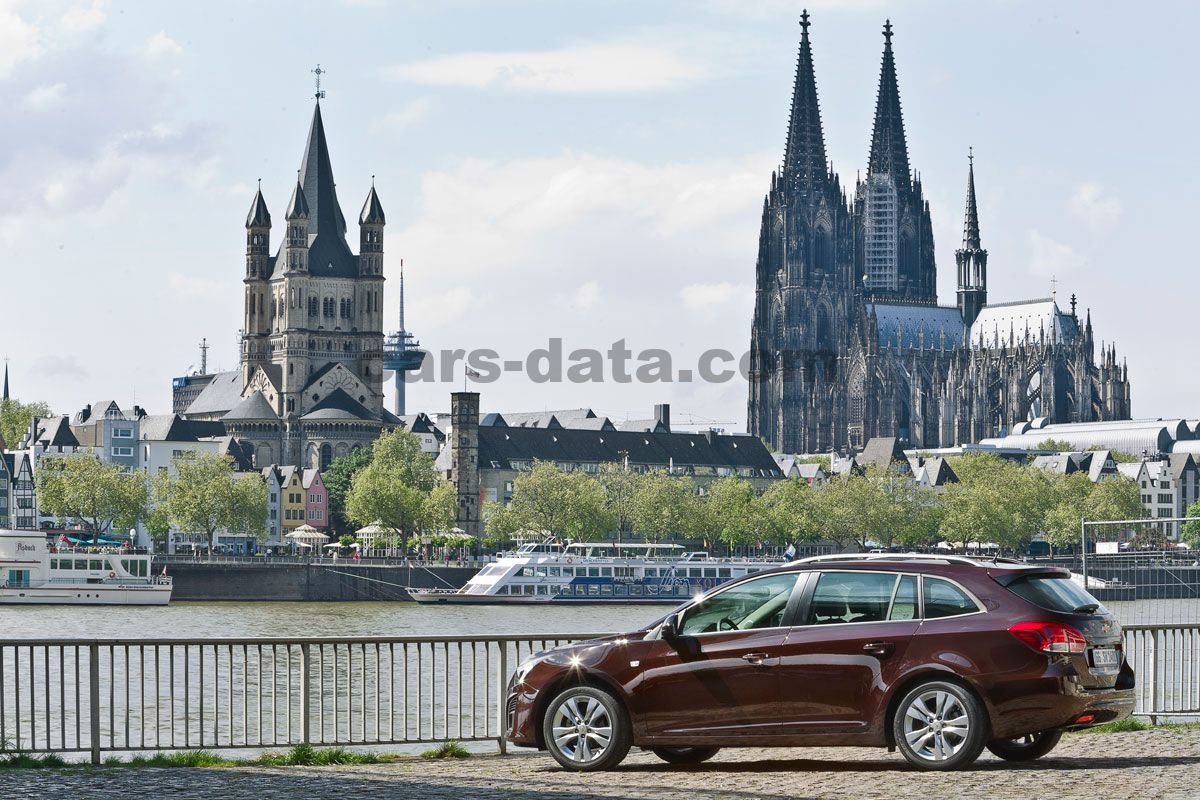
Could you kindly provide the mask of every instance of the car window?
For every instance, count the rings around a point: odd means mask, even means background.
[[[924,596],[924,617],[928,619],[939,618],[971,613],[979,611],[977,604],[966,593],[950,582],[936,578],[925,577],[923,586]]]
[[[851,622],[874,622],[886,620],[898,577],[895,573],[877,572],[825,572],[820,575],[809,610],[809,624],[831,624]]]
[[[901,579],[894,598],[888,620],[914,620],[917,616],[917,602],[916,579],[914,575],[904,575]]]
[[[1033,575],[1021,578],[1008,586],[1009,590],[1040,607],[1049,610],[1069,613],[1081,609],[1100,611],[1104,607],[1084,589],[1065,576],[1051,575]]]
[[[684,635],[734,630],[744,630],[782,626],[788,601],[797,580],[797,573],[782,573],[749,580],[726,589],[703,599],[685,611],[680,633]]]

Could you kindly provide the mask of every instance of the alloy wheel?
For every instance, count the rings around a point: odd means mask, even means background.
[[[957,696],[938,687],[919,694],[908,705],[904,713],[903,733],[910,748],[919,758],[933,762],[940,762],[951,758],[960,752],[966,744],[970,733],[970,720],[967,710]]]
[[[612,721],[606,708],[596,698],[584,695],[569,697],[559,705],[554,714],[552,730],[555,748],[571,762],[582,765],[594,762],[602,758],[608,750],[612,739]]]

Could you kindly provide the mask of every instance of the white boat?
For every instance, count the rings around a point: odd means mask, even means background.
[[[685,552],[681,546],[658,544],[574,543],[565,546],[549,542],[523,544],[515,551],[498,554],[496,561],[482,568],[461,590],[408,588],[409,595],[418,603],[476,604],[594,604],[651,603],[680,604],[688,598],[727,581],[781,563],[772,561],[732,558],[715,558],[704,552]]]
[[[172,577],[151,574],[151,555],[118,548],[60,547],[49,544],[45,535],[37,531],[0,530],[0,604],[139,605],[167,605],[172,591]]]

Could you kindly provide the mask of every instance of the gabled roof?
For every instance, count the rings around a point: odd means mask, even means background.
[[[648,419],[631,419],[614,423],[618,431],[662,433],[670,433],[669,429],[663,424],[661,420],[650,418]]]
[[[907,467],[909,462],[898,439],[893,437],[876,437],[869,440],[863,450],[856,458],[857,463],[862,466],[875,466],[881,469],[887,469],[894,463],[899,463]]]
[[[229,371],[214,374],[212,380],[202,389],[200,393],[184,412],[186,416],[222,414],[229,411],[242,400],[241,394],[242,388],[240,371]]]
[[[965,329],[960,310],[955,307],[892,303],[868,303],[868,310],[876,316],[878,340],[881,346],[908,348],[920,348],[922,340],[924,349],[939,349],[943,342],[947,348],[961,347]]]
[[[260,391],[256,391],[236,405],[221,418],[226,421],[243,420],[270,420],[274,421],[279,419],[279,415]]]
[[[321,479],[320,470],[315,468],[307,468],[303,470],[301,481],[304,488],[309,489],[316,485],[323,485]]]
[[[756,477],[782,477],[782,472],[758,437],[715,434],[663,433],[646,433],[615,431],[587,431],[567,428],[561,429],[480,427],[479,432],[479,463],[482,468],[511,469],[511,461],[545,460],[578,463],[614,463],[623,461],[627,455],[631,464],[646,464],[656,468],[695,466],[739,468],[750,468]]]
[[[197,441],[198,437],[191,423],[176,413],[169,415],[150,415],[142,418],[139,428],[139,439],[146,441],[161,441],[192,442]]]
[[[351,397],[343,389],[337,388],[319,402],[307,413],[302,416],[302,420],[340,419],[377,420],[377,416],[372,414],[367,408]]]
[[[39,444],[45,447],[80,447],[79,441],[71,430],[68,416],[56,416],[55,417],[41,418],[37,420],[37,432],[35,441],[30,444]]]
[[[1078,334],[1078,322],[1070,315],[1062,312],[1051,297],[1025,301],[985,305],[970,328],[969,341],[972,346],[981,347],[1013,346],[1027,340],[1035,342],[1042,338],[1048,342],[1052,340],[1065,341]]]

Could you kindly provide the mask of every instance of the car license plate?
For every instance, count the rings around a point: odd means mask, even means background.
[[[1091,651],[1093,669],[1098,672],[1115,672],[1119,670],[1120,664],[1120,652],[1114,648],[1093,648]]]

